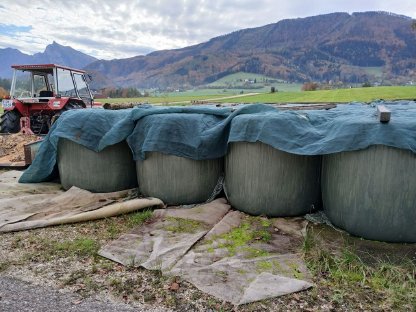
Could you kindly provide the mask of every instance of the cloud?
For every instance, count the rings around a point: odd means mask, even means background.
[[[104,53],[99,51],[103,51],[108,50],[112,52],[109,53],[107,58],[114,58],[113,56],[115,52],[113,51],[123,51],[123,53],[127,53],[135,56],[140,55],[147,54],[155,50],[150,47],[137,45],[135,44],[123,43],[104,41],[97,41],[93,39],[86,37],[78,37],[70,35],[62,35],[60,38],[62,42],[65,41],[70,41],[76,46],[88,46],[88,54],[92,55],[98,53]]]
[[[285,1],[265,0],[145,0],[75,0],[71,1],[61,0],[41,0],[35,1],[15,0],[6,6],[0,6],[0,20],[4,26],[0,30],[0,47],[16,47],[27,53],[33,53],[41,51],[49,44],[55,41],[99,58],[107,59],[129,57],[150,52],[156,50],[178,48],[206,41],[214,37],[240,29],[260,26],[288,18],[303,17],[334,12],[376,11],[381,10],[416,17],[416,10],[413,0],[403,0],[399,2],[387,0],[339,0],[335,1],[319,0],[289,0]]]

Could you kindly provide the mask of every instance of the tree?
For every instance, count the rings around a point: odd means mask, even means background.
[[[308,83],[304,83],[302,87],[302,91],[314,91],[318,89],[318,84],[314,82],[306,82]]]
[[[0,99],[2,99],[6,97],[7,96],[9,96],[9,93],[2,87],[0,87]]]
[[[11,84],[11,80],[2,78],[0,78],[0,87],[1,87],[6,90],[10,90]]]

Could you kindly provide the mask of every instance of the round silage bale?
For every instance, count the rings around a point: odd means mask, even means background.
[[[112,192],[137,187],[137,183],[135,163],[130,149],[125,141],[119,143],[108,147],[99,152],[93,151],[81,145],[66,139],[60,138],[58,144],[58,156],[57,160],[61,183],[65,190],[75,186],[93,192]]]
[[[242,142],[229,144],[229,149],[225,159],[225,189],[228,199],[233,207],[241,211],[254,215],[263,215],[273,217],[295,216],[307,213],[320,204],[320,156],[303,156],[291,154],[277,150],[268,145],[258,142],[254,143]]]
[[[325,212],[332,223],[352,234],[368,239],[390,242],[416,242],[416,228],[415,224],[416,216],[416,155],[410,151],[379,145],[363,150],[326,155],[323,159],[322,182],[322,193]]]
[[[173,205],[201,203],[207,200],[212,194],[223,171],[223,158],[208,160],[195,160],[157,152],[146,152],[146,160],[138,160],[136,163],[138,180],[140,193],[145,196],[149,196],[159,198],[166,204]]]

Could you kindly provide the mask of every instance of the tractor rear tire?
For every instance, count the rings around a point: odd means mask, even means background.
[[[0,133],[16,133],[20,131],[20,113],[15,110],[11,110],[13,111],[5,111],[3,115],[1,115],[0,120]]]
[[[80,104],[76,102],[69,102],[62,108],[61,112],[63,112],[74,109],[83,109],[83,106]]]
[[[84,107],[80,104],[76,102],[70,101],[72,102],[69,102],[58,112],[53,116],[51,121],[51,125],[53,125],[60,116],[63,113],[70,110],[77,109],[83,109]]]

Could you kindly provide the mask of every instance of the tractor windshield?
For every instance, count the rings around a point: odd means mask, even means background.
[[[58,93],[62,96],[75,97],[77,97],[73,79],[72,78],[71,71],[69,70],[64,69],[60,68],[57,68]]]
[[[53,83],[53,79],[52,75],[36,74],[33,75],[34,92],[34,96],[37,97],[41,97],[46,95],[44,94],[48,94],[48,96],[52,96],[53,94],[53,87],[52,89]],[[49,93],[44,91],[52,91]],[[48,84],[50,87],[50,89],[48,89]]]
[[[16,74],[16,80],[14,90],[14,97],[22,99],[23,98],[30,98],[41,97],[41,91],[53,91],[53,78],[51,74],[42,73],[38,73],[30,71],[18,71]]]
[[[14,96],[18,98],[26,98],[31,97],[32,90],[31,79],[31,72],[25,71],[20,71],[16,73],[16,80],[15,85]]]
[[[83,98],[90,98],[90,95],[89,90],[82,74],[74,73],[74,78],[79,94],[80,97]]]

